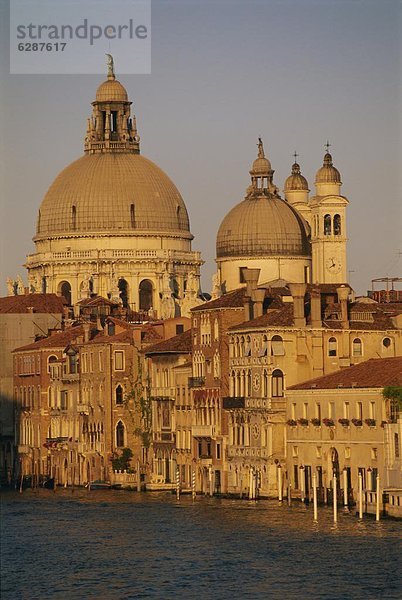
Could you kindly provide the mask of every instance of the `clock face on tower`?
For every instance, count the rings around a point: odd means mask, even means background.
[[[331,257],[327,259],[325,264],[326,268],[329,273],[335,273],[335,274],[339,273],[342,267],[341,263],[338,258],[334,257]]]

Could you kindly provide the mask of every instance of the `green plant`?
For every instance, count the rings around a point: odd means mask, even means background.
[[[130,448],[123,448],[120,454],[114,453],[112,457],[112,466],[114,471],[120,471],[129,470],[130,460],[134,454]]]
[[[149,374],[144,378],[143,369],[143,364],[140,356],[137,356],[137,373],[135,379],[133,375],[133,382],[132,389],[125,395],[125,405],[132,419],[135,435],[141,438],[142,446],[147,449],[150,447],[152,439],[152,413],[151,386]],[[137,418],[139,415],[139,423]]]

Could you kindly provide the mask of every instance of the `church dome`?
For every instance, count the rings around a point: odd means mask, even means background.
[[[247,198],[233,208],[226,216],[220,226],[217,236],[217,258],[228,257],[283,255],[287,256],[291,255],[308,256],[310,252],[308,237],[308,225],[292,206],[280,198],[262,195],[256,198]]]
[[[110,101],[123,102],[128,102],[128,95],[126,90],[122,84],[118,80],[114,79],[108,79],[101,84],[98,88],[96,94],[96,102],[106,102]]]
[[[318,170],[316,174],[315,183],[334,183],[341,184],[341,179],[340,172],[334,167],[331,154],[327,152],[324,157],[323,166]]]
[[[258,145],[259,154],[250,172],[252,183],[247,191],[246,198],[232,209],[223,220],[219,228],[217,236],[217,258],[232,257],[257,257],[278,255],[291,256],[307,256],[311,255],[309,240],[309,229],[308,225],[301,215],[288,203],[279,196],[278,189],[273,183],[273,171],[270,163],[265,157],[261,138]],[[265,170],[258,171],[254,168],[256,161],[266,161]]]
[[[285,192],[290,191],[297,191],[301,190],[305,191],[309,191],[308,184],[307,180],[301,173],[299,164],[295,162],[292,166],[292,172],[290,176],[286,179],[284,189]]]
[[[192,239],[189,229],[189,220],[184,202],[178,190],[166,174],[155,164],[139,154],[110,152],[85,155],[66,167],[58,176],[50,187],[44,198],[40,207],[36,239],[67,235],[77,237],[84,235],[97,233],[110,236],[123,235],[143,235],[149,232],[160,232],[188,239]]]

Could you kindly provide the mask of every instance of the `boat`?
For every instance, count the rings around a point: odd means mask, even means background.
[[[92,482],[88,486],[90,490],[96,490],[111,489],[111,484],[108,482],[101,480],[96,480]]]

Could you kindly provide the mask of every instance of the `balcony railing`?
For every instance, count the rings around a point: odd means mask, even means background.
[[[195,437],[206,437],[211,438],[215,436],[217,434],[216,427],[212,425],[194,425],[192,428],[192,436]]]
[[[203,387],[205,384],[205,377],[190,377],[188,380],[188,387],[191,388]]]
[[[259,410],[270,410],[272,407],[272,402],[270,398],[252,397],[246,397],[242,396],[240,397],[233,396],[229,397],[223,397],[223,409],[228,410],[242,409]],[[282,397],[280,400],[283,401]]]
[[[255,447],[241,446],[228,446],[228,457],[235,458],[235,457],[248,458],[267,458],[270,456],[268,448]]]
[[[90,407],[89,404],[84,403],[81,403],[77,404],[77,412],[81,414],[88,415],[89,415],[89,411]]]
[[[151,399],[154,400],[174,400],[175,398],[175,388],[169,387],[154,387],[156,388],[151,388]]]
[[[18,445],[18,453],[21,454],[28,454],[30,450],[30,446],[25,444],[21,444],[23,445]]]

